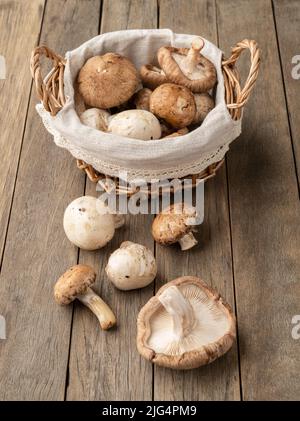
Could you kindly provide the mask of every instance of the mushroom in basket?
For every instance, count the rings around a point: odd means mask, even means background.
[[[84,196],[76,199],[67,206],[64,215],[63,224],[66,236],[73,244],[82,249],[89,250],[95,250],[104,247],[113,237],[116,229],[120,227],[124,224],[124,215],[109,213],[108,207],[100,200],[91,196]]]
[[[218,293],[213,290],[198,278],[190,276],[185,276],[172,281],[163,286],[148,302],[140,311],[137,321],[137,347],[140,354],[145,358],[158,365],[175,369],[187,369],[196,368],[202,365],[208,364],[224,354],[231,348],[236,336],[235,317],[229,305],[225,303]]]
[[[197,215],[196,210],[194,207],[186,205],[182,203],[177,203],[166,208],[156,216],[152,224],[152,235],[155,241],[163,245],[170,245],[179,242],[181,250],[188,250],[195,246],[198,243],[193,234],[195,230],[194,226],[197,225]]]
[[[65,272],[57,281],[54,288],[54,295],[57,303],[63,305],[67,305],[76,299],[80,301],[90,309],[95,314],[98,319],[102,329],[107,330],[116,324],[116,318],[109,306],[89,287],[94,284],[96,278],[96,274],[92,268],[86,265],[75,265]]]
[[[138,73],[132,62],[119,54],[113,53],[107,53],[101,56],[95,56],[87,60],[81,69],[78,76],[78,85],[79,91],[83,98],[85,103],[91,107],[106,109],[119,106],[131,98],[140,83]]]
[[[157,55],[158,61],[163,71],[169,80],[174,83],[185,86],[193,92],[198,93],[207,92],[214,87],[217,80],[216,70],[212,62],[203,56],[200,52],[204,46],[204,42],[202,38],[196,38],[193,42],[191,48],[178,48],[167,46],[161,47],[158,51]]]
[[[156,66],[150,64],[148,65],[143,65],[140,70],[140,74],[143,84],[146,88],[152,89],[152,90],[161,85],[161,84],[168,83],[169,81],[164,72],[164,71]]]

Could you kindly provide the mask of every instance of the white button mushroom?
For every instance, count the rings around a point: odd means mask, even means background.
[[[63,224],[66,235],[71,242],[81,249],[90,250],[95,250],[103,247],[114,237],[115,229],[123,225],[123,218],[120,222],[120,215],[113,215],[101,200],[91,196],[84,196],[78,198],[71,202],[65,210]]]
[[[147,140],[158,139],[161,137],[161,129],[160,124],[158,120],[153,114],[148,111],[142,110],[128,110],[115,115],[111,117],[108,128],[108,132],[131,138],[143,140]]]
[[[80,119],[83,124],[101,131],[107,131],[110,116],[111,116],[109,112],[105,110],[94,108],[90,108],[85,111],[80,115]]]
[[[155,279],[157,271],[157,265],[153,253],[145,246],[128,241],[121,243],[120,248],[114,251],[110,257],[105,270],[109,279],[118,289],[125,290],[130,290],[144,287],[151,283]]]

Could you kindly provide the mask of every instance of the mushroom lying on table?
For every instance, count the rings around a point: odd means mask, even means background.
[[[150,111],[158,117],[162,119],[175,128],[183,128],[192,123],[196,113],[196,107],[194,97],[190,90],[183,86],[180,86],[173,83],[166,83],[156,88],[152,93],[150,97]]]
[[[78,76],[78,83],[79,91],[87,105],[102,109],[106,109],[119,106],[131,98],[140,83],[138,73],[132,62],[119,54],[111,53],[107,53],[101,56],[95,56],[87,60],[81,69]]]
[[[157,268],[155,258],[151,250],[144,246],[130,241],[126,241],[121,244],[120,248],[114,251],[109,258],[105,271],[109,279],[118,289],[127,290],[142,288],[150,284],[156,278]]]
[[[148,302],[140,311],[137,321],[137,347],[140,354],[145,358],[158,365],[175,369],[187,369],[196,368],[202,365],[208,364],[224,354],[231,348],[236,336],[235,317],[230,307],[220,296],[217,292],[213,290],[197,277],[185,276],[172,281],[163,286]]]
[[[156,216],[152,224],[152,235],[155,241],[163,245],[170,245],[179,242],[181,250],[188,250],[193,247],[198,243],[193,234],[194,227],[197,223],[197,218],[196,209],[191,206],[185,205],[182,203],[177,203],[165,209]]]
[[[163,70],[153,65],[149,64],[150,65],[143,65],[140,70],[140,73],[143,85],[147,88],[153,90],[157,87],[161,85],[161,84],[168,83],[169,81],[165,74]]]
[[[71,202],[65,210],[63,224],[66,236],[73,244],[82,249],[89,250],[95,250],[104,247],[113,237],[116,229],[120,227],[124,224],[124,216],[110,213],[108,209],[101,200],[91,196],[84,196],[78,198]]]
[[[200,52],[204,46],[204,41],[200,38],[196,38],[193,42],[191,48],[178,48],[166,46],[159,49],[157,55],[158,60],[161,67],[169,80],[174,83],[185,86],[193,92],[198,93],[207,92],[214,87],[217,80],[216,70],[212,62],[203,56]]]
[[[54,288],[54,295],[57,303],[63,305],[67,305],[76,299],[80,301],[90,309],[95,314],[98,319],[102,329],[107,330],[114,326],[116,323],[116,318],[109,306],[89,287],[94,284],[96,278],[96,274],[92,268],[86,265],[75,265],[65,272],[57,281]]]

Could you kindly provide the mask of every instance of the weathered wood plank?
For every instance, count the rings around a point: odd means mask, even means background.
[[[296,0],[274,0],[274,8],[279,46],[279,51],[281,59],[282,70],[285,84],[286,96],[289,114],[291,131],[292,136],[298,175],[298,183],[300,174],[300,115],[299,111],[300,107],[300,82],[299,57],[296,63],[292,61],[293,57],[300,55],[299,44],[300,46],[300,3]],[[298,70],[296,73],[296,64]]]
[[[195,275],[200,277],[215,288],[234,306],[233,282],[231,263],[230,238],[226,176],[225,166],[223,167],[215,178],[207,183],[205,187],[205,221],[199,232],[199,246],[187,252],[181,252],[177,246],[166,248],[157,246],[157,257],[160,270],[158,278],[157,287],[181,275]],[[184,372],[172,371],[156,367],[154,373],[154,386],[155,400],[236,400],[240,399],[237,351],[236,346],[226,356],[210,365],[196,370]],[[168,27],[179,33],[185,33],[200,34],[217,44],[217,36],[214,1],[190,1],[187,8],[187,2],[178,0],[174,1],[162,0],[160,4],[160,27]]]
[[[91,265],[98,273],[96,289],[100,294],[110,305],[115,312],[118,320],[118,327],[108,332],[101,331],[97,320],[88,312],[80,306],[75,307],[74,321],[72,335],[70,359],[70,380],[67,396],[68,400],[82,399],[87,400],[152,400],[152,366],[141,358],[136,349],[136,320],[139,309],[153,295],[153,285],[138,291],[122,292],[114,288],[108,281],[104,271],[109,255],[119,246],[122,241],[129,240],[143,244],[153,250],[154,245],[150,232],[152,215],[127,216],[126,226],[118,231],[110,244],[105,248],[95,253],[80,252],[80,262]],[[108,32],[113,30],[156,27],[157,17],[156,1],[143,0],[127,1],[108,0],[103,2],[103,13],[101,27],[101,32]],[[95,195],[95,186],[88,182],[86,194]]]
[[[292,149],[287,117],[271,2],[262,0],[245,0],[238,2],[231,0],[218,0],[218,28],[222,47],[228,51],[230,46],[246,37],[256,39],[262,50],[262,63],[258,83],[244,115],[243,133],[239,140],[234,143],[229,155],[229,183],[234,269],[239,327],[241,339],[241,372],[243,396],[244,400],[297,400],[300,394],[299,353],[299,343],[291,337],[291,320],[293,315],[299,313],[300,284],[299,286],[300,257],[299,204]],[[249,68],[249,62],[243,64],[243,75]]]
[[[7,341],[0,341],[0,399],[39,400],[64,400],[68,357],[72,308],[59,308],[53,298],[53,285],[56,279],[64,270],[77,261],[77,249],[70,244],[63,233],[62,222],[64,208],[74,198],[81,195],[84,190],[84,176],[75,168],[75,160],[66,152],[56,147],[50,135],[48,135],[35,111],[36,96],[34,93],[30,104],[9,228],[3,262],[0,285],[0,308],[7,321]],[[75,47],[97,33],[100,5],[98,0],[86,2],[79,0],[51,0],[47,2],[41,41],[61,53],[68,49]],[[22,65],[27,62],[26,69],[29,75],[29,51],[20,49],[21,58],[26,53]],[[10,39],[13,44],[22,40],[22,49],[25,41],[24,33],[17,39]],[[19,10],[18,14],[28,22],[28,12]],[[29,83],[29,78],[24,78],[24,86]],[[17,92],[22,92],[23,87],[18,87]],[[28,31],[33,31],[30,24]],[[34,41],[28,48],[33,47]]]
[[[1,153],[0,182],[0,262],[1,262],[10,209],[22,140],[31,86],[31,77],[28,68],[28,58],[32,49],[36,43],[40,32],[44,6],[44,0],[37,0],[33,2],[29,0],[19,1],[1,1],[0,6],[0,55],[4,57],[6,65],[6,79],[0,79],[0,105],[1,115],[0,119],[1,127],[0,145]]]

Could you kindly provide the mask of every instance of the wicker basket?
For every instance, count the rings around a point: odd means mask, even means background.
[[[260,61],[260,51],[257,45],[256,41],[245,39],[237,44],[232,50],[230,58],[222,60],[222,66],[225,88],[225,100],[230,114],[233,119],[237,120],[241,118],[243,108],[249,98],[251,92],[257,79]],[[64,87],[64,77],[65,59],[45,46],[39,46],[34,49],[31,58],[31,73],[35,83],[37,94],[45,109],[53,116],[57,114],[65,104]],[[99,182],[106,191],[108,191],[113,181],[118,194],[126,194],[129,196],[135,193],[139,188],[131,187],[126,187],[120,184],[117,179],[98,172],[91,166],[81,160],[77,160],[77,164],[78,168],[85,171],[89,179],[93,182]],[[245,50],[250,50],[250,70],[243,89],[240,84],[239,72],[236,68],[236,64],[241,54]],[[224,159],[209,166],[199,174],[194,174],[189,176],[192,180],[191,186],[196,186],[199,181],[208,179],[214,176],[223,163]],[[44,80],[42,76],[40,59],[44,56],[53,62],[53,68]],[[146,193],[150,193],[150,186],[148,186]]]

